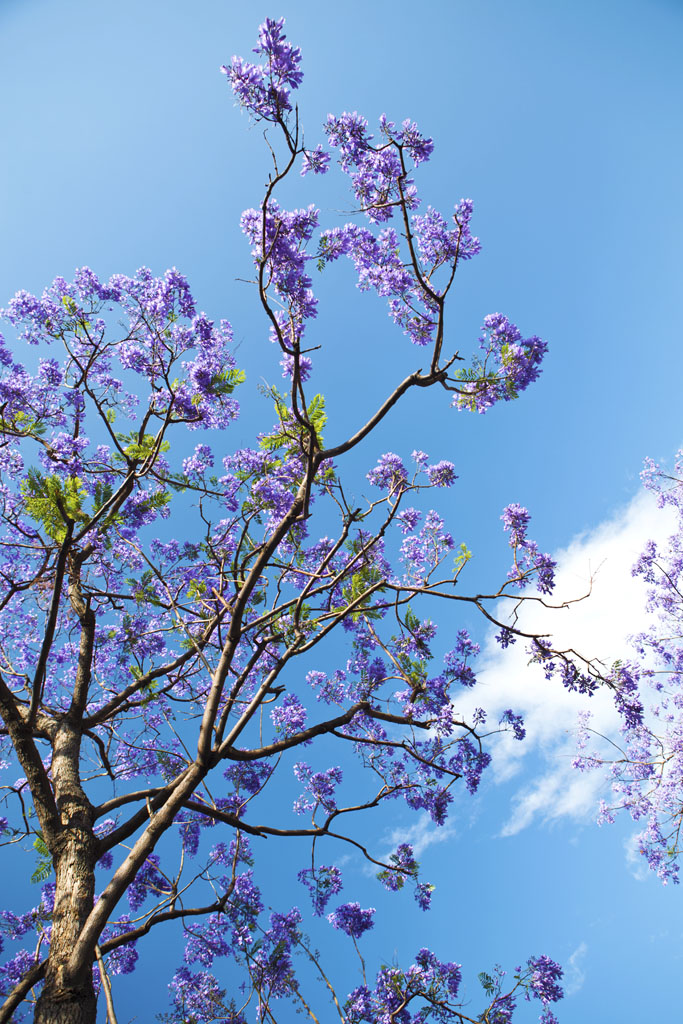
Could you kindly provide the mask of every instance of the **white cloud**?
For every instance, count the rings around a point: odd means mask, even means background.
[[[387,838],[391,853],[402,843],[407,843],[412,846],[416,858],[419,858],[425,849],[432,845],[440,843],[455,836],[455,825],[449,818],[443,826],[437,826],[427,813],[422,813],[414,824],[408,827],[397,828],[391,831]]]
[[[640,845],[637,835],[634,834],[627,837],[624,841],[624,848],[626,856],[626,861],[633,877],[638,881],[645,881],[651,874],[646,861],[640,852]]]
[[[479,683],[456,704],[466,715],[476,704],[485,707],[493,726],[507,707],[523,714],[528,737],[521,743],[507,733],[494,741],[493,771],[497,781],[511,780],[521,772],[525,756],[540,753],[546,768],[531,781],[522,782],[513,797],[513,806],[501,832],[510,836],[538,819],[548,821],[566,816],[584,818],[594,812],[600,789],[606,786],[598,773],[581,773],[571,768],[578,711],[588,706],[593,714],[592,726],[607,735],[618,736],[618,722],[609,693],[603,690],[590,699],[566,692],[557,680],[546,680],[539,666],[530,664],[522,643],[501,651],[492,634],[485,643],[478,672]],[[577,536],[567,547],[553,554],[558,564],[557,585],[552,603],[560,604],[591,591],[589,598],[559,610],[528,602],[520,610],[519,625],[528,632],[551,633],[555,647],[572,648],[589,658],[599,659],[608,668],[614,660],[630,656],[628,637],[645,627],[646,586],[630,572],[647,539],[664,540],[674,528],[670,509],[659,510],[650,494],[640,493],[622,510],[590,532]]]
[[[566,995],[571,996],[579,992],[585,981],[585,972],[582,965],[588,950],[587,944],[583,941],[568,959],[564,972],[563,985]]]

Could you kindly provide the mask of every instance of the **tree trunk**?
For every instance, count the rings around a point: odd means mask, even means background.
[[[56,879],[56,888],[49,956],[43,989],[36,1005],[34,1021],[38,1024],[96,1024],[96,997],[93,985],[92,966],[89,962],[73,975],[67,971],[67,965],[81,930],[94,904],[96,842],[93,832],[93,810],[81,786],[77,768],[79,740],[78,734],[67,726],[60,730],[53,749],[52,771],[56,800],[62,826],[57,848],[52,850]]]

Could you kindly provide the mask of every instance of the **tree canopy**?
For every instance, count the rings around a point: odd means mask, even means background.
[[[625,666],[604,680],[599,667],[522,630],[514,617],[519,601],[550,601],[555,563],[529,538],[530,513],[516,503],[502,511],[512,563],[486,593],[463,592],[469,551],[454,538],[438,510],[438,493],[456,483],[456,466],[439,454],[384,452],[361,481],[346,479],[345,464],[411,391],[432,391],[460,414],[516,399],[539,375],[546,345],[498,312],[485,317],[476,351],[463,355],[451,345],[444,315],[457,270],[479,252],[471,199],[458,200],[449,219],[421,204],[414,178],[434,147],[414,123],[381,120],[375,134],[357,113],[328,117],[325,143],[307,149],[292,93],[302,84],[301,55],[285,38],[282,20],[261,25],[255,63],[237,57],[223,69],[238,100],[265,129],[270,172],[264,195],[241,219],[253,260],[254,290],[286,383],[261,387],[268,420],[250,448],[229,444],[245,379],[236,362],[231,326],[198,313],[188,282],[175,268],[159,279],[146,269],[105,282],[83,267],[70,283],[60,277],[39,297],[20,291],[3,312],[22,350],[0,347],[1,591],[0,706],[7,763],[5,839],[34,845],[42,901],[22,915],[4,911],[4,931],[14,945],[0,975],[5,1001],[0,1020],[18,1019],[34,1003],[36,1021],[94,1021],[99,989],[113,1021],[112,976],[135,969],[138,942],[175,922],[186,938],[185,959],[171,979],[172,1022],[281,1020],[283,999],[314,1020],[332,1012],[343,1022],[509,1021],[523,996],[539,1001],[542,1022],[552,1024],[562,970],[549,956],[534,954],[520,968],[481,974],[482,1007],[463,1003],[460,965],[419,947],[412,965],[361,966],[360,983],[338,995],[322,956],[307,936],[304,916],[323,917],[357,946],[376,913],[353,900],[340,903],[343,852],[365,857],[385,889],[409,891],[428,910],[432,889],[407,842],[383,860],[362,833],[364,814],[397,799],[443,825],[457,784],[474,793],[490,760],[487,739],[500,728],[524,739],[524,723],[513,707],[492,723],[481,707],[467,720],[457,712],[457,693],[475,686],[477,646],[465,627],[450,625],[460,609],[474,610],[496,626],[502,647],[519,641],[566,687],[586,693],[609,684],[629,728],[640,723],[640,698]],[[327,274],[342,255],[353,261],[359,287],[385,299],[391,321],[418,353],[415,370],[399,382],[387,379],[384,400],[340,437],[315,386],[316,310],[310,265]],[[316,207],[285,209],[277,198],[286,179],[327,173],[333,153],[350,179],[357,219],[320,232]],[[261,893],[259,843],[264,839],[301,846],[299,880],[308,905],[268,907]],[[452,639],[444,656],[435,653],[437,608]],[[221,980],[226,962],[242,968],[243,988],[233,990]],[[270,797],[296,788],[293,807]]]

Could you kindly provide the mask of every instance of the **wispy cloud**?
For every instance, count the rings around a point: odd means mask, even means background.
[[[528,665],[528,655],[521,643],[503,652],[491,635],[484,646],[477,687],[462,696],[458,706],[466,714],[475,704],[487,708],[490,723],[496,723],[506,707],[523,714],[527,731],[526,741],[519,743],[508,733],[494,740],[495,752],[493,770],[498,781],[515,779],[529,754],[541,755],[542,770],[530,781],[523,781],[514,794],[510,813],[501,831],[506,835],[515,834],[538,819],[547,821],[563,817],[584,818],[594,810],[600,788],[605,786],[598,773],[583,774],[570,767],[575,751],[575,731],[578,711],[588,706],[593,714],[593,726],[606,735],[618,734],[618,721],[608,692],[600,692],[590,699],[566,692],[557,680],[547,681],[538,665]],[[663,540],[673,530],[673,521],[667,510],[658,510],[652,497],[641,492],[630,504],[594,530],[576,537],[567,548],[554,553],[558,566],[555,604],[591,591],[590,598],[556,611],[530,602],[521,609],[519,623],[524,630],[551,633],[555,645],[575,649],[587,657],[599,659],[608,668],[615,659],[630,656],[628,637],[645,627],[646,586],[630,572],[647,539]]]
[[[414,824],[407,827],[396,828],[389,833],[386,839],[392,853],[401,843],[409,843],[413,848],[415,855],[418,859],[429,846],[440,843],[453,837],[456,831],[455,825],[449,818],[443,826],[436,826],[427,813],[422,813]]]
[[[566,996],[572,996],[579,992],[585,981],[585,971],[583,967],[583,963],[588,950],[588,946],[585,942],[581,942],[568,959],[564,971],[564,988]]]

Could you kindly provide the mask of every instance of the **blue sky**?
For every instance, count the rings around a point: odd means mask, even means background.
[[[407,455],[415,446],[456,463],[460,479],[445,508],[453,533],[473,550],[472,586],[505,573],[507,556],[498,518],[503,505],[515,500],[529,506],[540,545],[554,551],[566,549],[568,587],[612,539],[611,563],[626,562],[658,521],[649,506],[634,504],[642,458],[669,459],[683,440],[680,418],[683,141],[681,137],[683,7],[673,0],[516,0],[478,0],[318,3],[294,0],[279,8],[205,0],[191,8],[177,0],[89,4],[82,0],[4,0],[0,4],[0,79],[4,159],[0,164],[0,305],[20,288],[35,290],[87,263],[102,277],[148,265],[157,273],[174,264],[188,276],[200,306],[213,316],[231,319],[248,379],[232,443],[248,443],[270,421],[254,385],[262,377],[276,384],[280,374],[250,287],[248,249],[237,228],[240,212],[258,202],[268,163],[261,135],[235,107],[218,66],[249,50],[263,16],[286,16],[289,37],[303,49],[305,78],[299,102],[309,145],[322,141],[321,124],[329,110],[414,119],[436,141],[435,154],[418,179],[423,199],[445,212],[462,196],[472,196],[483,254],[460,271],[449,320],[453,347],[471,351],[484,315],[498,310],[551,345],[542,380],[518,401],[480,417],[455,414],[445,403],[415,395],[386,422],[358,458],[358,477],[387,448]],[[412,955],[414,938],[463,963],[471,976],[498,961],[511,966],[540,950],[573,967],[562,1024],[596,1020],[626,1024],[670,1015],[682,953],[681,894],[639,874],[626,853],[627,826],[596,830],[581,793],[555,816],[535,812],[524,827],[509,824],[537,779],[548,779],[554,803],[571,783],[554,774],[553,758],[567,759],[561,735],[541,720],[523,760],[501,751],[502,769],[476,799],[459,801],[446,839],[424,831],[426,874],[439,885],[434,911],[419,919],[405,902],[390,904],[371,946],[377,956]],[[316,369],[331,412],[330,437],[357,423],[382,391],[416,365],[416,351],[392,328],[379,302],[355,292],[351,271],[335,266],[316,286],[322,304],[318,327],[327,344]],[[344,223],[351,204],[341,181],[295,181],[283,201],[319,205],[324,226]],[[621,605],[623,585],[607,581],[601,603],[574,627],[594,645],[597,620],[608,648],[628,633]],[[489,656],[487,684],[494,703],[501,686],[511,685],[530,714],[541,715],[521,664],[506,668]],[[136,984],[121,982],[119,1021],[150,1019],[164,990],[160,979],[143,1011]],[[377,890],[359,875],[360,900],[378,905]],[[382,821],[377,842],[394,827]]]

